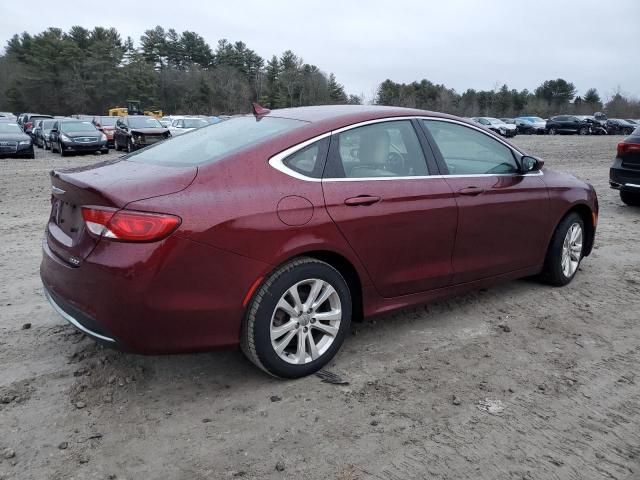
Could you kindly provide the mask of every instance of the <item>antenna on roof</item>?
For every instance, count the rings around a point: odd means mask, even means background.
[[[267,115],[271,111],[268,109],[263,107],[259,104],[256,102],[252,102],[252,107],[254,115],[259,116]]]

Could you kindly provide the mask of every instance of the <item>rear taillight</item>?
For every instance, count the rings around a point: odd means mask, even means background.
[[[32,128],[33,124],[32,122],[27,122],[25,125],[25,129],[27,129],[27,130]]]
[[[636,143],[621,142],[617,146],[617,156],[620,157],[626,154],[635,153],[640,153],[640,144]]]
[[[82,207],[82,214],[87,228],[92,234],[119,241],[128,242],[145,242],[156,241],[166,237],[180,225],[181,219],[173,215],[93,207]]]

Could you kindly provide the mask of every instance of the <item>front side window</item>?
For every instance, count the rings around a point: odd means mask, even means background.
[[[332,178],[357,178],[390,177],[423,176],[428,175],[427,164],[420,144],[414,128],[409,120],[400,120],[382,122],[354,128],[335,135],[332,141],[336,140],[337,146],[332,148],[332,162],[326,176]]]
[[[486,134],[469,127],[449,122],[434,120],[423,120],[422,122],[431,134],[451,175],[505,174],[518,172],[517,164],[511,151],[508,147]]]

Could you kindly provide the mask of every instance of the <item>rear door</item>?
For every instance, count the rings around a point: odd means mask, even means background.
[[[453,257],[454,283],[463,283],[509,272],[539,264],[543,259],[549,232],[548,219],[548,193],[540,172],[524,174],[520,172],[516,159],[510,147],[486,132],[465,124],[439,119],[422,120],[425,127],[441,170],[446,173],[444,177],[454,192],[458,208],[458,227]]]
[[[450,284],[452,275],[451,259],[457,224],[457,209],[451,188],[443,178],[431,175],[437,168],[429,150],[422,150],[427,141],[417,129],[417,123],[409,119],[387,119],[334,132],[322,183],[326,206],[330,215],[367,270],[378,292],[386,298],[442,287]]]

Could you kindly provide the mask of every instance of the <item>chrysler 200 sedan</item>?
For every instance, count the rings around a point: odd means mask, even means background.
[[[599,205],[592,186],[569,175],[543,168],[543,163],[492,132],[456,117],[420,110],[372,106],[327,106],[273,110],[255,108],[256,113],[201,128],[118,159],[87,167],[51,172],[52,207],[43,244],[41,275],[47,297],[55,310],[74,326],[99,341],[125,350],[146,353],[184,352],[239,345],[253,363],[274,376],[292,378],[310,374],[325,365],[340,348],[351,321],[533,274],[558,287],[571,282],[582,259],[592,251]]]

